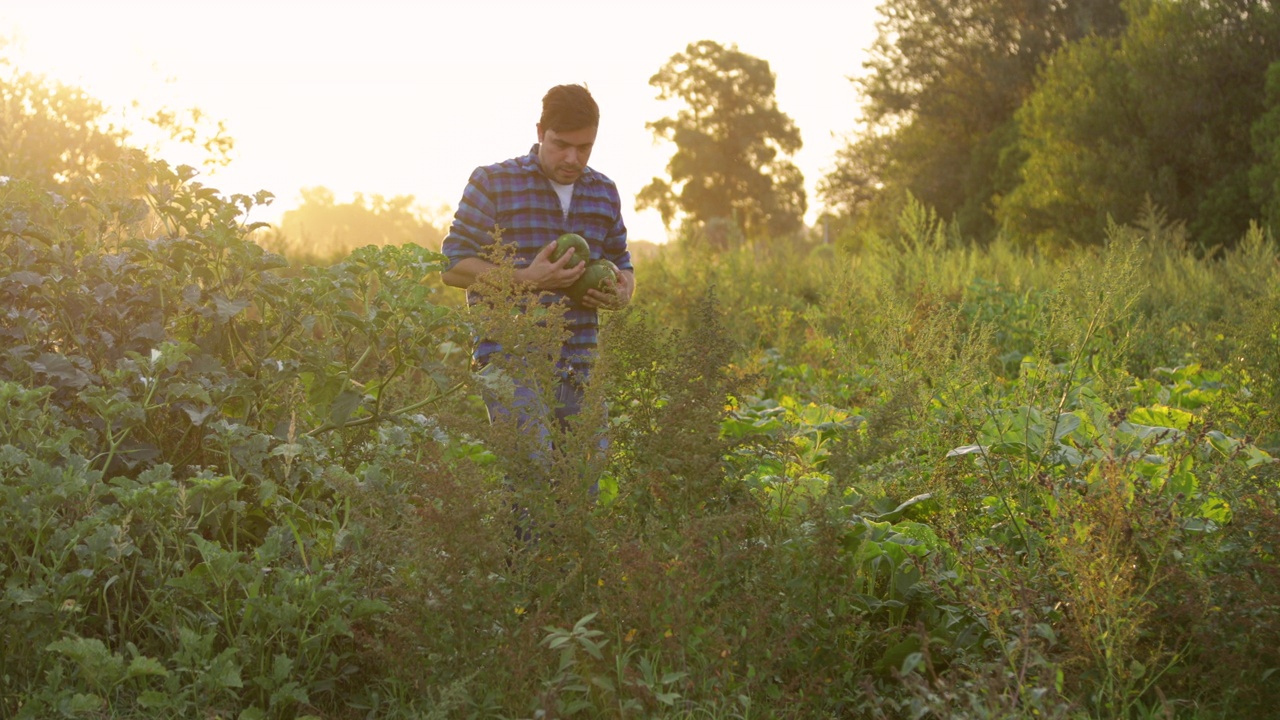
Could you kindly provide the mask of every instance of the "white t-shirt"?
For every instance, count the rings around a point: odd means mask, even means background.
[[[562,208],[562,216],[567,219],[573,192],[574,184],[561,184],[553,181],[549,181],[559,197]]]

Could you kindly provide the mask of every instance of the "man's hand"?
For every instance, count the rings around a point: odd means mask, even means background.
[[[594,289],[588,290],[581,301],[584,306],[591,309],[602,309],[617,310],[627,306],[633,297],[635,286],[634,272],[627,270],[620,270],[615,273],[614,292],[606,292]]]
[[[558,290],[568,287],[582,275],[586,268],[586,263],[580,261],[572,267],[566,266],[577,254],[567,252],[554,262],[549,259],[556,246],[554,242],[541,249],[529,266],[515,271],[515,279],[519,282],[533,286],[537,290]]]

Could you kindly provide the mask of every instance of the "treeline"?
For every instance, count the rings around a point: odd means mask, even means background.
[[[382,247],[409,243],[438,250],[448,227],[449,208],[427,209],[418,204],[412,195],[386,197],[376,194],[368,196],[357,192],[349,202],[340,202],[329,188],[318,187],[302,188],[298,205],[284,213],[278,225],[262,231],[257,238],[259,244],[294,260],[318,263],[334,261],[367,244]]]
[[[0,177],[24,181],[69,199],[94,194],[93,201],[112,202],[126,213],[146,214],[141,198],[147,190],[137,182],[138,174],[121,171],[125,166],[146,164],[173,149],[144,143],[122,125],[114,110],[82,89],[20,68],[5,54],[5,46],[0,41]],[[297,262],[333,263],[360,247],[413,244],[437,249],[448,227],[447,208],[425,208],[410,195],[392,196],[358,194],[343,203],[327,187],[302,188],[298,205],[284,212],[278,223],[256,230],[256,242]],[[130,118],[156,127],[205,170],[230,164],[235,144],[222,121],[213,120],[197,108],[164,108],[146,110],[146,117]],[[260,195],[269,203],[271,193]]]
[[[885,0],[866,74],[853,79],[864,97],[864,127],[838,154],[833,170],[820,183],[820,194],[852,232],[885,232],[913,197],[953,221],[962,236],[984,242],[1002,234],[1018,242],[1049,246],[1102,243],[1108,222],[1131,222],[1150,206],[1186,226],[1190,240],[1203,248],[1235,245],[1255,220],[1274,224],[1280,214],[1280,17],[1270,0]]]

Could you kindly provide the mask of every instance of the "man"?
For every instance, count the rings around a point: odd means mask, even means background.
[[[450,263],[441,276],[447,285],[467,289],[468,304],[480,302],[477,282],[497,267],[483,257],[495,241],[495,227],[502,243],[512,249],[515,282],[546,304],[562,302],[568,304],[564,317],[570,336],[560,349],[554,415],[561,424],[580,411],[584,384],[590,370],[597,342],[598,310],[626,307],[635,291],[635,280],[627,245],[619,194],[613,181],[586,165],[598,135],[599,108],[586,88],[575,84],[552,87],[542,99],[542,112],[536,127],[538,141],[526,155],[476,169],[472,174],[442,248]],[[556,238],[572,231],[587,240],[592,259],[607,258],[618,267],[614,293],[590,289],[580,303],[574,303],[561,292],[581,276],[587,266],[569,253],[552,262]],[[540,424],[545,410],[531,388],[517,383],[511,408],[503,399],[486,393],[486,403],[491,418],[515,411],[522,427],[532,420]],[[484,368],[502,348],[488,339],[479,338],[473,355],[477,365]]]

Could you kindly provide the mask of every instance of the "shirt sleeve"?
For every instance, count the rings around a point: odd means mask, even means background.
[[[442,244],[442,251],[449,261],[449,270],[464,258],[479,257],[485,247],[493,243],[493,230],[496,225],[496,206],[488,186],[488,175],[484,167],[475,168],[470,177],[447,235]]]

